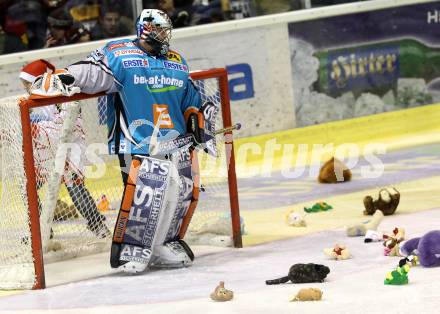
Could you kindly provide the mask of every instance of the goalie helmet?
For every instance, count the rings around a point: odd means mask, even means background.
[[[167,14],[160,10],[154,9],[144,9],[141,13],[136,22],[136,29],[137,37],[140,41],[144,41],[151,46],[155,55],[166,55],[169,49],[169,42],[171,38],[172,23],[170,19]]]

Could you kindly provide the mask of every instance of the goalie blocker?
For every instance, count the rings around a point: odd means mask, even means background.
[[[214,123],[218,110],[212,103],[208,102],[196,113],[191,113],[188,117],[188,130],[191,136],[185,136],[175,139],[171,142],[159,142],[158,146],[152,148],[155,157],[145,156],[134,156],[131,162],[122,202],[118,218],[115,227],[111,252],[111,266],[130,273],[138,273],[143,271],[148,267],[179,267],[191,265],[194,255],[189,247],[182,239],[198,201],[198,164],[194,148],[198,147],[203,148],[205,152],[217,156],[215,140]],[[205,133],[204,126],[209,127]]]

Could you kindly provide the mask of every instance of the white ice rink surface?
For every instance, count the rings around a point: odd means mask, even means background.
[[[29,291],[22,294],[0,298],[0,313],[180,313],[372,313],[440,313],[440,268],[425,268],[418,266],[411,269],[409,274],[410,284],[405,286],[387,286],[382,283],[386,275],[398,264],[399,257],[384,257],[382,243],[363,243],[363,237],[351,238],[345,236],[344,230],[339,229],[246,248],[207,252],[203,250],[204,255],[197,258],[193,266],[187,269],[151,271],[140,276],[127,276],[117,273],[111,273],[98,278],[67,284],[62,284],[40,291]],[[390,231],[395,227],[404,227],[408,238],[424,234],[427,230],[440,229],[440,209],[410,214],[385,217],[378,230]],[[331,271],[325,283],[303,284],[287,284],[276,286],[266,286],[264,281],[286,275],[291,264],[308,262],[321,263],[330,267]],[[316,302],[288,302],[289,298],[303,287],[319,287],[323,292],[323,300]],[[322,248],[331,247],[337,243],[346,244],[354,256],[351,260],[335,261],[327,259],[322,252]],[[225,287],[234,291],[234,300],[224,303],[218,303],[210,300],[209,295],[220,280],[225,282]],[[82,263],[82,271],[94,271],[88,264]],[[67,277],[58,270],[62,282]],[[52,273],[51,282],[57,283]],[[109,271],[102,267],[102,274]],[[65,269],[65,275],[72,270]],[[51,272],[57,271],[52,267]]]

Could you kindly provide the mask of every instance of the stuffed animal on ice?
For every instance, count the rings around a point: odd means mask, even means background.
[[[403,242],[400,246],[400,255],[404,256],[417,255],[419,264],[425,267],[433,267],[440,266],[440,230],[434,230],[427,233],[421,237],[413,238],[409,240]]]
[[[408,274],[410,267],[408,264],[403,265],[402,267],[398,266],[395,270],[388,273],[384,281],[385,286],[386,285],[403,285],[408,284],[409,280],[408,278]]]
[[[364,239],[364,243],[379,242],[383,240],[383,233],[379,231],[375,230],[368,230],[365,235]],[[376,211],[379,212],[381,211]]]
[[[325,202],[317,202],[311,207],[304,207],[304,211],[308,213],[314,213],[322,211],[327,211],[333,209],[333,207],[327,203]]]
[[[384,254],[386,256],[400,256],[399,251],[399,245],[403,240],[404,242],[405,234],[405,230],[402,228],[397,228],[397,227],[393,230],[391,235],[383,235]]]
[[[319,264],[310,263],[306,264],[295,264],[289,268],[289,272],[287,276],[272,280],[266,280],[266,284],[269,285],[279,284],[288,282],[289,280],[293,283],[302,283],[323,282],[327,275],[329,274],[330,270],[327,266]]]
[[[378,226],[382,220],[384,214],[380,211],[376,211],[371,219],[362,223],[355,224],[347,227],[346,230],[346,234],[351,237],[358,236],[366,236],[367,232],[370,231],[376,231]]]
[[[322,299],[322,295],[323,293],[320,289],[316,288],[304,288],[299,290],[297,294],[292,298],[290,299],[291,303],[293,301],[317,301]]]
[[[233,291],[229,290],[224,287],[224,283],[222,280],[217,287],[215,289],[210,295],[210,298],[215,301],[222,302],[228,301],[232,300],[233,296]]]
[[[399,261],[399,267],[402,267],[407,264],[408,265],[411,267],[415,267],[415,266],[419,265],[419,261],[417,256],[415,255],[410,255],[406,257],[405,257]]]
[[[286,215],[285,220],[286,218],[286,222],[289,226],[300,227],[306,227],[305,215],[302,215],[302,214],[295,211],[296,210],[290,210]]]
[[[319,183],[337,183],[346,182],[351,180],[352,174],[350,170],[344,163],[334,157],[329,160],[321,167],[318,179]]]
[[[400,198],[400,194],[395,188],[389,189],[391,190],[385,189],[381,189],[378,194],[378,198],[374,200],[372,196],[365,196],[363,201],[365,209],[364,212],[365,215],[373,215],[376,210],[381,210],[385,216],[394,214],[399,204]]]
[[[328,248],[324,249],[324,253],[328,256],[334,259],[339,260],[343,260],[351,258],[351,254],[349,250],[343,245],[336,244],[334,248]]]

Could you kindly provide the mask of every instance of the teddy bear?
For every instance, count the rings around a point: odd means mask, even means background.
[[[364,215],[373,215],[376,210],[381,210],[385,216],[394,214],[399,204],[400,198],[400,193],[395,188],[389,189],[391,190],[385,189],[381,189],[378,194],[378,199],[373,199],[373,197],[368,195],[364,197],[363,201],[365,209],[364,211]]]
[[[352,174],[349,168],[343,163],[339,160],[333,157],[329,160],[321,167],[320,172],[317,180],[321,183],[337,183],[346,182],[351,180]]]
[[[214,293],[213,291],[210,295],[210,298],[215,301],[222,302],[228,301],[232,300],[233,296],[233,291],[229,290],[224,287],[224,282],[222,281],[220,281],[219,285],[215,288]]]
[[[402,242],[400,246],[399,252],[401,256],[417,255],[419,264],[425,267],[433,267],[440,266],[440,230],[433,230],[428,232],[421,237],[412,238],[412,239]]]
[[[297,294],[292,298],[290,299],[291,303],[293,301],[317,301],[322,299],[322,295],[323,293],[320,289],[316,288],[304,288],[299,290]]]

